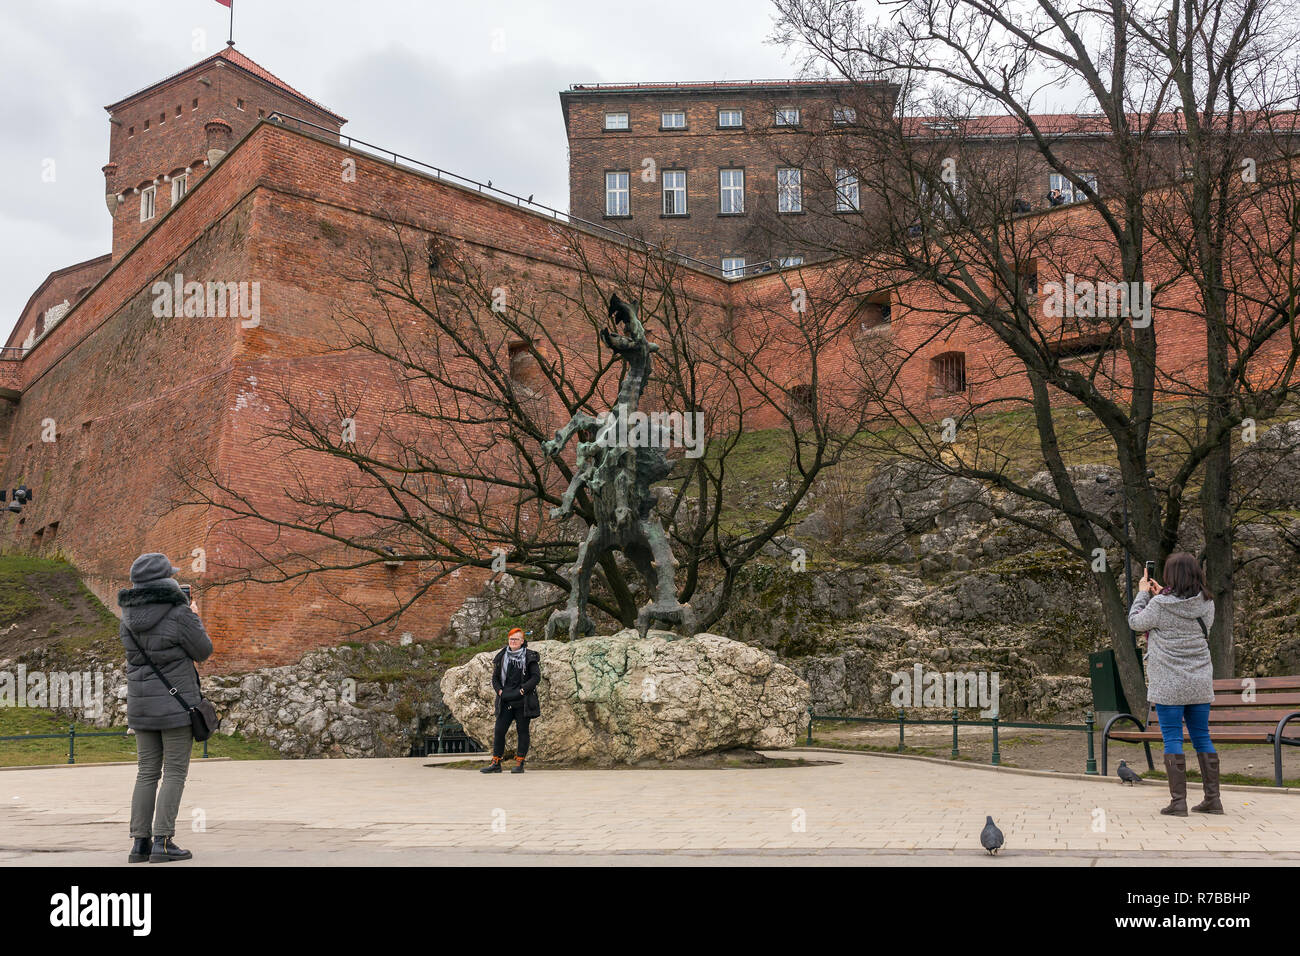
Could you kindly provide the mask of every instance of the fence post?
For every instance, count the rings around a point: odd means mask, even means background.
[[[208,748],[208,740],[206,739],[201,743],[203,744],[202,751],[202,758],[206,759],[209,757]]]
[[[899,737],[898,752],[901,753],[904,751],[904,739],[905,717],[905,711],[901,707],[898,714],[899,720]]]
[[[1000,764],[999,737],[999,719],[997,715],[992,716],[992,754],[991,763],[996,766]]]
[[[813,717],[814,711],[811,705],[808,708],[808,725],[806,745],[810,747],[813,745]]]
[[[69,747],[68,764],[75,764],[75,724],[70,724],[69,729]]]
[[[1094,750],[1094,716],[1093,712],[1089,711],[1085,713],[1085,721],[1087,729],[1088,752],[1085,773],[1089,775],[1098,775]]]
[[[952,714],[953,732],[953,744],[952,748],[951,759],[955,760],[959,758],[958,739],[958,730],[959,712],[955,707]]]

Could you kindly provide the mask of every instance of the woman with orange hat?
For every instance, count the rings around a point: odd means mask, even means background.
[[[516,725],[518,742],[513,773],[522,773],[530,742],[529,725],[531,719],[540,716],[540,704],[536,689],[540,681],[540,658],[538,653],[528,649],[523,629],[516,627],[509,631],[506,645],[493,659],[492,684],[496,697],[496,717],[491,765],[482,769],[482,773],[501,773],[506,734],[512,722]]]

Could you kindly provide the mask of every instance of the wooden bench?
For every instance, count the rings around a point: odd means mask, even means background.
[[[1300,736],[1285,736],[1289,721],[1300,721],[1300,675],[1281,677],[1215,679],[1213,683],[1214,694],[1209,721],[1211,742],[1272,744],[1274,750],[1275,786],[1283,786],[1281,746],[1300,746]],[[1155,705],[1150,705],[1145,725],[1132,714],[1120,714],[1109,720],[1103,731],[1102,750],[1102,776],[1108,775],[1108,744],[1110,740],[1143,744],[1149,769],[1154,769],[1149,743],[1162,740]],[[1112,731],[1113,726],[1119,721],[1130,721],[1137,726],[1137,730]],[[1249,701],[1242,699],[1253,685],[1254,699]],[[1300,735],[1300,722],[1292,732]],[[1184,741],[1190,740],[1184,726]]]

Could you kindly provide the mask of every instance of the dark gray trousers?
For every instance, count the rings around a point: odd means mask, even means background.
[[[137,730],[138,772],[132,800],[130,834],[132,838],[174,837],[176,819],[187,776],[193,741],[191,726],[159,731]],[[162,787],[157,787],[161,775]]]

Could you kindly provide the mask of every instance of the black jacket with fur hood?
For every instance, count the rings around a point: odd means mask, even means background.
[[[128,726],[134,730],[162,730],[190,726],[191,720],[187,710],[172,696],[137,648],[128,630],[128,626],[149,656],[191,707],[200,699],[198,676],[194,664],[207,659],[213,652],[212,644],[197,614],[193,611],[176,581],[166,578],[119,590],[118,602],[123,611],[119,634],[126,652]]]

